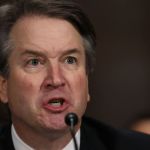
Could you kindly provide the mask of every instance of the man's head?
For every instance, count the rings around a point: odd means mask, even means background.
[[[47,130],[54,131],[64,131],[66,127],[64,120],[65,115],[69,112],[76,112],[80,120],[85,111],[88,100],[89,102],[88,79],[88,73],[91,68],[91,61],[93,58],[93,51],[95,47],[95,35],[91,25],[88,20],[74,2],[70,0],[24,0],[10,5],[3,6],[0,10],[1,17],[0,22],[0,69],[1,74],[0,79],[0,97],[2,102],[8,103],[12,116],[12,120],[19,133],[26,136],[25,132],[30,130],[30,134],[34,131],[47,134]]]
[[[129,129],[141,132],[148,134],[150,134],[150,114],[148,113],[144,113],[146,114],[141,114],[137,115],[134,119],[133,117],[133,121],[132,119],[129,125],[128,123],[128,127]]]
[[[64,1],[56,0],[29,0],[31,1],[23,0],[18,0],[12,4],[8,4],[1,6],[0,11],[0,51],[0,74],[5,77],[7,77],[9,73],[9,66],[7,62],[7,60],[11,52],[12,46],[13,45],[10,40],[9,36],[11,29],[18,19],[22,18],[24,16],[36,15],[37,16],[46,16],[52,18],[56,18],[68,21],[69,22],[73,25],[83,38],[84,42],[86,57],[86,65],[87,73],[88,73],[93,70],[94,55],[95,43],[96,45],[95,38],[95,34],[92,26],[88,19],[74,0],[62,0]]]

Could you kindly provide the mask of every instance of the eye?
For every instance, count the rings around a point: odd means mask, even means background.
[[[77,58],[76,58],[72,56],[68,56],[65,61],[67,64],[73,64],[77,63]]]
[[[40,59],[36,58],[31,58],[33,59],[28,60],[27,65],[32,66],[37,66],[43,63],[42,62]]]

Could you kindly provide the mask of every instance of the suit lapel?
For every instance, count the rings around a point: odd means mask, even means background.
[[[81,139],[80,150],[107,150],[105,146],[101,140],[98,136],[99,133],[94,133],[97,131],[95,131],[86,124],[85,125],[83,121],[81,128]]]
[[[11,125],[8,126],[3,128],[2,128],[0,136],[0,150],[15,150],[13,145],[11,133]]]

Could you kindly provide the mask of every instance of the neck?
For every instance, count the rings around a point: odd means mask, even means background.
[[[68,128],[64,129],[66,130],[58,131],[52,131],[47,132],[44,134],[38,131],[35,132],[33,129],[27,130],[21,126],[21,128],[17,125],[14,124],[14,127],[17,134],[25,143],[34,149],[39,150],[61,150],[69,143],[72,138],[70,134],[70,132]],[[34,140],[31,140],[32,139]]]

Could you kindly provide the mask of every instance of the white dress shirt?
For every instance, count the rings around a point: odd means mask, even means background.
[[[13,125],[12,126],[11,131],[13,143],[14,144],[15,150],[34,150],[34,149],[25,143],[19,136],[16,132],[16,131]],[[74,147],[73,139],[61,150],[75,150]],[[76,137],[78,148],[80,144],[80,130],[76,133],[75,137]]]

